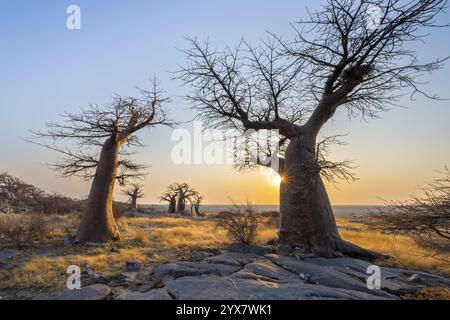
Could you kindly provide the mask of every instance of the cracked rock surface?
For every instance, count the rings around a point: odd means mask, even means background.
[[[135,279],[141,279],[133,285],[123,285],[115,280],[114,284],[94,284],[75,291],[68,291],[37,297],[37,299],[67,299],[90,300],[110,299],[125,300],[167,300],[171,299],[190,300],[272,300],[335,299],[369,300],[378,299],[401,299],[403,295],[412,294],[425,287],[450,287],[450,279],[424,272],[381,267],[381,289],[370,290],[367,286],[368,268],[372,263],[352,258],[340,258],[328,259],[310,255],[286,253],[279,254],[275,248],[270,246],[247,246],[234,244],[217,255],[195,252],[193,261],[172,262],[134,273]]]

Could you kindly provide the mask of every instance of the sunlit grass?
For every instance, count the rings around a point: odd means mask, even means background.
[[[78,247],[64,246],[61,240],[49,240],[40,245],[52,244],[56,247],[48,254],[39,254],[39,245],[21,250],[11,268],[0,270],[0,288],[63,288],[67,277],[65,272],[68,266],[72,264],[78,265],[84,270],[88,269],[105,276],[112,275],[125,271],[125,262],[131,260],[139,260],[144,265],[155,264],[170,260],[183,258],[191,251],[201,249],[214,249],[223,248],[231,242],[224,230],[217,229],[214,220],[195,220],[183,217],[152,217],[148,218],[123,218],[119,220],[118,225],[123,237],[123,241],[116,243],[110,243],[101,247]],[[349,219],[340,218],[337,222],[340,227],[352,228],[348,230],[341,229],[340,234],[346,240],[365,248],[381,252],[390,255],[391,259],[380,263],[391,266],[435,272],[450,275],[450,254],[442,255],[420,246],[411,238],[406,236],[395,236],[367,230],[363,224],[354,223]],[[263,244],[277,236],[277,228],[269,223],[263,223],[260,228],[256,239],[258,244]],[[55,228],[54,235],[61,234],[66,230],[74,232],[77,224],[77,219],[69,216],[64,218],[63,223]]]

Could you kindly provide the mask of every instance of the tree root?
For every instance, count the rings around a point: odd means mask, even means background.
[[[390,256],[386,255],[373,251],[365,249],[353,244],[343,240],[341,240],[339,251],[343,253],[344,255],[355,258],[359,258],[368,260],[372,261],[380,259],[388,259],[389,257]]]
[[[318,248],[311,250],[314,252],[306,252],[296,245],[292,245],[292,248],[298,248],[296,249],[305,253],[312,253],[318,256],[329,258],[337,258],[346,256],[348,257],[357,258],[365,260],[372,261],[380,259],[388,259],[389,256],[377,252],[362,248],[356,245],[343,240],[340,240],[339,244],[337,249],[333,251],[327,250],[322,250]],[[279,242],[279,238],[272,238],[266,245],[279,246],[283,245]]]

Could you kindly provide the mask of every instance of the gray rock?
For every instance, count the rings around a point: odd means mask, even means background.
[[[246,265],[243,271],[247,271],[271,280],[279,282],[294,282],[300,280],[298,274],[290,272],[284,269],[273,263],[269,260],[260,258],[252,263]]]
[[[140,270],[141,266],[141,262],[137,260],[132,260],[130,261],[126,261],[125,264],[125,268],[127,272],[138,271]]]
[[[364,292],[334,288],[319,285],[305,284],[300,282],[284,283],[278,283],[263,281],[254,281],[247,279],[233,279],[234,286],[237,290],[239,295],[239,299],[246,300],[292,300],[331,299],[354,300],[361,300],[365,299],[374,300],[383,299],[383,298]]]
[[[71,234],[65,234],[64,239],[64,245],[69,246],[73,244],[75,240],[75,236]]]
[[[253,245],[249,245],[237,243],[232,243],[234,244],[229,245],[227,249],[228,251],[232,252],[243,253],[247,253],[254,254],[258,256],[262,256],[266,254],[274,253],[276,251],[274,247],[272,246],[267,245],[263,246]]]
[[[367,274],[357,273],[358,277],[354,273],[350,275],[347,273],[341,272],[331,267],[316,265],[309,263],[311,260],[301,261],[287,256],[271,255],[264,256],[277,265],[285,269],[298,275],[303,279],[305,283],[311,283],[327,287],[358,291],[364,292],[389,298],[395,298],[394,296],[379,290],[371,290],[367,288],[366,280]]]
[[[197,262],[209,257],[213,255],[212,254],[208,252],[200,251],[196,251],[191,254],[191,260],[195,262]]]
[[[164,282],[168,280],[175,279],[180,277],[193,276],[199,276],[208,275],[212,274],[222,276],[230,274],[238,271],[241,267],[237,266],[222,264],[210,263],[203,261],[198,263],[192,262],[186,262],[170,263],[158,266],[155,270],[154,274],[156,279],[160,280]]]
[[[5,249],[0,251],[0,261],[6,261],[11,259],[15,257],[19,254],[19,251],[14,249]]]
[[[225,277],[211,276],[204,277],[185,277],[170,281],[166,285],[167,291],[174,297],[179,300],[232,300],[239,299],[239,294],[233,282],[229,279]]]
[[[95,284],[85,287],[80,288],[82,289],[67,290],[62,293],[55,296],[54,299],[57,300],[103,300],[111,296],[112,292],[111,287],[101,284]]]
[[[225,253],[205,259],[206,262],[211,263],[220,264],[224,264],[234,266],[243,266],[253,261],[256,257],[256,255],[251,253],[243,253],[229,252],[225,252]]]
[[[155,289],[148,292],[127,292],[120,295],[115,298],[115,300],[172,300],[171,296],[168,293],[166,289]]]

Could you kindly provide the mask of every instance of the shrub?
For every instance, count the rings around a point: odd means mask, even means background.
[[[227,212],[222,212],[218,217],[216,228],[222,228],[226,230],[229,237],[238,243],[247,244],[252,244],[254,242],[263,219],[255,210],[249,202],[246,206],[240,206],[236,205],[234,210]]]
[[[446,168],[441,178],[436,179],[422,188],[423,196],[412,196],[410,201],[404,202],[386,202],[387,206],[377,213],[373,214],[370,223],[371,229],[397,234],[408,234],[425,239],[429,242],[435,238],[448,242],[450,239],[450,170]]]
[[[35,215],[18,215],[0,216],[0,240],[11,243],[17,247],[21,247],[29,245],[34,241],[44,239],[49,233],[49,224],[43,217],[33,214]]]
[[[141,245],[145,246],[150,244],[151,243],[148,237],[146,232],[143,230],[139,230],[135,232],[135,236],[134,240],[140,245]]]
[[[130,205],[125,203],[119,202],[113,202],[113,214],[115,219],[119,219],[123,217],[125,214],[125,212],[129,209]]]

